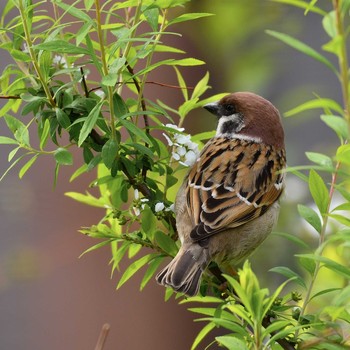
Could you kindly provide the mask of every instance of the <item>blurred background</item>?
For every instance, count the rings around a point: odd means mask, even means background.
[[[61,169],[57,187],[53,189],[54,160],[41,158],[20,181],[15,170],[10,171],[0,184],[0,336],[2,349],[36,349],[94,349],[102,324],[109,322],[111,329],[104,349],[137,349],[168,350],[189,349],[195,336],[203,325],[192,322],[195,317],[173,299],[164,304],[164,289],[152,281],[141,294],[138,286],[142,275],[138,274],[119,290],[114,290],[121,274],[110,277],[110,248],[103,248],[78,258],[83,251],[97,242],[76,232],[79,228],[97,223],[104,215],[103,210],[84,206],[64,196],[64,192],[71,191],[83,192],[94,177],[94,173],[82,177],[77,181],[69,184],[69,177],[73,171],[70,167]],[[183,9],[174,9],[174,16],[182,11],[197,12],[210,12],[216,15],[189,23],[184,23],[173,29],[181,33],[183,37],[171,37],[168,43],[186,51],[189,57],[195,57],[208,62],[205,66],[187,68],[182,71],[189,85],[193,85],[209,70],[212,89],[205,97],[221,92],[252,91],[270,100],[282,113],[314,97],[313,93],[341,101],[341,92],[336,79],[327,67],[291,49],[265,33],[266,28],[286,33],[298,38],[318,50],[328,39],[322,28],[321,17],[312,13],[304,17],[303,10],[264,0],[216,0],[193,0]],[[286,135],[286,145],[289,166],[306,164],[305,151],[330,152],[336,143],[336,138],[319,119],[319,113],[314,111],[290,118],[283,118]],[[298,248],[284,239],[271,235],[251,259],[253,266],[263,285],[273,288],[280,280],[278,276],[268,272],[269,268],[279,265],[295,267],[293,254]],[[312,243],[314,238],[298,220],[296,210],[296,203],[308,201],[307,186],[290,174],[278,229],[301,236]],[[185,127],[188,132],[193,133],[215,129],[215,120],[203,111],[193,111],[187,119]],[[146,98],[160,98],[175,107],[181,103],[180,94],[170,89],[147,87]],[[12,147],[2,146],[0,154],[0,175],[8,168],[7,156]],[[166,77],[153,75],[152,79],[176,85],[175,73]],[[1,51],[0,70],[12,61]],[[5,123],[0,119],[1,135],[7,135]],[[0,13],[5,4],[5,0],[0,0]],[[319,0],[319,7],[330,3]]]

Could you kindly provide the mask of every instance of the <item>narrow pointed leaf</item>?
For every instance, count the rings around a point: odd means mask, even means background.
[[[201,331],[199,332],[194,341],[191,347],[191,350],[195,350],[198,346],[200,342],[204,339],[207,334],[216,327],[215,323],[208,323],[207,325],[203,327]]]
[[[118,289],[126,282],[141,268],[150,261],[154,259],[157,255],[158,254],[148,254],[137,260],[131,263],[125,271],[118,283],[117,288]]]
[[[319,174],[314,170],[312,170],[314,169],[310,170],[309,181],[309,186],[310,192],[321,214],[322,215],[326,214],[327,210],[328,202],[329,199],[328,190],[323,180]]]
[[[301,216],[313,227],[314,227],[317,232],[320,233],[321,231],[322,225],[321,220],[318,214],[311,208],[300,204],[299,206],[298,204],[298,211]]]
[[[325,57],[312,48],[306,44],[286,34],[270,30],[265,31],[270,35],[278,39],[297,50],[307,55],[324,64],[329,68],[335,73],[337,73],[336,69],[330,61]]]
[[[21,179],[24,175],[34,163],[38,157],[38,154],[36,154],[23,165],[19,172],[19,178]]]
[[[86,118],[82,127],[80,131],[78,143],[79,148],[88,136],[94,127],[98,119],[102,105],[103,101],[101,101],[90,111],[89,115]]]

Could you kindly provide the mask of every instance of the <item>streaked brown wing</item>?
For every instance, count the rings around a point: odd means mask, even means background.
[[[201,154],[200,159],[191,170],[188,176],[187,203],[188,209],[196,226],[191,233],[191,237],[195,242],[204,239],[228,227],[237,227],[262,215],[279,197],[283,190],[283,175],[280,171],[285,167],[285,156],[284,151],[276,151],[273,147],[247,140],[220,138],[216,138],[206,145]]]

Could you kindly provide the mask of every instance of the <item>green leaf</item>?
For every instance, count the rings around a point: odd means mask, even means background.
[[[86,49],[75,45],[63,40],[53,40],[51,41],[45,42],[40,44],[34,45],[33,48],[37,50],[42,50],[46,51],[59,53],[76,54],[89,54],[89,50]]]
[[[80,131],[78,143],[79,148],[80,147],[92,130],[96,123],[100,114],[101,106],[102,108],[103,101],[100,101],[90,112],[88,116],[86,118],[82,127]]]
[[[93,25],[93,22],[89,23],[85,23],[79,30],[76,35],[76,46],[78,46],[81,44],[88,34],[90,30]]]
[[[314,5],[310,6],[311,2],[309,3],[299,0],[272,0],[272,1],[280,3],[292,5],[292,6],[302,8],[304,9],[308,12],[313,12],[318,14],[324,16],[328,13]]]
[[[347,121],[343,118],[338,116],[330,115],[321,115],[320,117],[323,122],[332,129],[336,133],[339,138],[347,139],[349,135]]]
[[[24,175],[34,163],[38,157],[40,155],[36,154],[23,165],[19,172],[19,178],[21,179]]]
[[[182,54],[186,52],[184,51],[174,47],[160,44],[157,44],[154,50],[156,52],[162,52],[173,53],[177,53]]]
[[[216,131],[207,131],[209,132],[204,132],[197,134],[193,135],[191,138],[192,141],[197,143],[197,142],[201,141],[208,140],[214,137],[216,133]]]
[[[88,168],[87,164],[84,164],[76,170],[71,176],[69,180],[69,182],[72,182],[73,181],[82,174],[86,172],[87,172],[87,166]]]
[[[347,279],[350,279],[350,269],[330,259],[323,256],[316,255],[310,254],[299,254],[295,256],[316,262],[318,262],[322,263],[325,267],[341,275]]]
[[[40,130],[39,132],[40,144],[40,150],[43,150],[46,145],[47,142],[49,137],[50,127],[50,123],[48,119],[46,119],[43,124],[43,126]]]
[[[147,205],[142,212],[141,217],[141,227],[142,231],[146,234],[147,237],[153,237],[153,233],[156,229],[157,222],[156,218],[151,210]]]
[[[188,92],[187,88],[186,83],[181,73],[177,67],[174,67],[177,77],[178,82],[185,101],[189,100],[188,99]]]
[[[137,260],[131,263],[125,271],[118,283],[117,288],[118,289],[126,282],[141,268],[146,264],[159,255],[155,254],[148,254]]]
[[[62,109],[58,108],[55,109],[55,110],[58,123],[65,129],[68,129],[71,124],[70,120],[68,116]]]
[[[129,112],[128,108],[126,104],[122,98],[118,93],[115,93],[113,96],[113,103],[114,115],[119,118],[120,118]]]
[[[173,257],[177,254],[178,250],[178,249],[175,243],[170,237],[159,230],[156,230],[154,234],[154,238],[158,246],[165,252],[169,255]]]
[[[328,289],[322,290],[319,292],[318,292],[312,296],[309,300],[309,302],[313,299],[322,295],[335,291],[339,291],[342,289],[340,288],[330,288]]]
[[[118,80],[118,75],[114,73],[110,73],[104,76],[103,75],[102,82],[101,80],[102,85],[107,86],[115,86]]]
[[[331,158],[323,154],[314,152],[307,152],[305,153],[308,159],[313,162],[322,166],[323,166],[328,169],[332,169],[333,167],[333,163]]]
[[[296,236],[289,233],[282,232],[278,232],[274,231],[272,234],[282,237],[283,237],[294,243],[298,245],[302,248],[310,249],[309,245],[307,244],[302,240]]]
[[[18,144],[18,141],[15,140],[11,138],[3,136],[0,136],[0,144]]]
[[[323,98],[319,98],[317,99],[311,100],[304,103],[284,113],[285,117],[289,117],[307,110],[316,109],[320,108],[321,109],[327,109],[335,111],[340,114],[343,114],[343,110],[341,106],[338,103],[331,99]]]
[[[65,3],[61,1],[57,1],[56,4],[66,12],[75,17],[83,21],[84,22],[92,22],[92,20],[89,15],[85,12],[77,8],[76,6],[79,1],[77,1],[74,3],[70,5]]]
[[[312,259],[307,259],[301,256],[299,256],[299,264],[312,276],[313,276],[315,271],[316,265],[315,261],[311,260]]]
[[[278,273],[288,278],[288,279],[292,279],[301,286],[305,289],[307,289],[306,285],[302,277],[298,274],[289,268],[287,267],[281,266],[276,267],[272,268],[268,271]]]
[[[88,253],[95,250],[107,245],[111,243],[112,241],[112,239],[108,239],[108,240],[103,241],[94,245],[87,249],[81,254],[80,254],[79,258],[80,258],[87,253]]]
[[[74,192],[66,192],[65,195],[79,202],[87,205],[96,207],[105,208],[108,204],[104,198],[97,198],[93,196],[88,192],[85,194]]]
[[[337,74],[337,70],[336,69],[330,61],[325,57],[309,46],[302,42],[286,34],[270,30],[265,31],[270,35],[280,40],[286,44],[310,57],[311,57],[320,62],[324,64],[329,68],[335,73]]]
[[[319,216],[312,208],[299,204],[298,207],[298,211],[300,215],[301,216],[319,233],[321,232],[322,226],[321,220]]]
[[[148,23],[154,32],[158,30],[158,26],[159,10],[157,7],[153,7],[152,5],[146,9],[143,13]]]
[[[309,189],[312,196],[315,202],[315,203],[320,211],[321,215],[325,215],[327,212],[328,203],[329,199],[328,190],[322,178],[321,177],[315,170],[311,169],[310,171],[309,178]]]
[[[19,50],[12,49],[9,53],[16,61],[29,62],[31,61],[31,57],[29,56],[30,55]]]
[[[131,122],[125,119],[120,119],[119,122],[121,124],[128,130],[129,134],[133,136],[137,136],[147,143],[150,144],[152,144],[151,140],[149,139],[147,135],[143,130],[139,128]]]
[[[72,165],[73,163],[73,159],[72,155],[67,149],[63,148],[58,148],[54,153],[54,157],[57,163],[61,165]]]
[[[332,212],[335,211],[350,211],[350,203],[344,203],[339,205],[333,209],[332,208]]]
[[[189,21],[205,17],[213,16],[215,14],[209,13],[185,13],[169,21],[168,26],[172,25],[176,23],[180,23],[185,21]]]
[[[194,99],[198,98],[204,94],[207,89],[208,91],[209,85],[208,86],[209,78],[209,72],[206,72],[205,76],[198,82],[193,91],[192,96],[191,98]]]
[[[245,342],[240,339],[236,338],[232,336],[220,336],[215,338],[220,345],[225,347],[230,350],[248,350],[248,348]]]
[[[149,266],[146,272],[145,273],[140,285],[140,291],[142,291],[153,276],[156,272],[158,268],[162,262],[164,257],[160,256],[153,259],[149,264]]]
[[[205,326],[202,329],[198,334],[195,339],[191,347],[191,350],[192,350],[196,349],[199,344],[204,338],[208,333],[216,327],[215,323],[210,322]]]
[[[336,16],[336,11],[332,11],[325,15],[322,21],[322,24],[325,31],[332,39],[337,36]]]
[[[350,144],[346,144],[339,146],[336,153],[336,157],[337,161],[347,164],[350,164]]]
[[[29,133],[26,125],[24,124],[19,120],[9,115],[5,115],[5,121],[8,127],[11,131],[18,142],[27,146],[30,146],[29,139]]]
[[[115,140],[111,139],[109,139],[105,144],[102,149],[102,154],[101,152],[103,162],[109,170],[110,168],[111,170],[112,165],[118,154],[119,145],[118,144]]]
[[[329,216],[333,218],[338,221],[338,222],[342,224],[350,227],[350,220],[349,218],[342,215],[336,214],[330,214]]]

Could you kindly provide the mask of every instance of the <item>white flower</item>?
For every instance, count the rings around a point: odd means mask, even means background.
[[[155,206],[155,211],[156,213],[164,210],[165,208],[165,206],[163,202],[158,202]]]
[[[24,42],[22,51],[25,53],[29,53],[29,49],[27,43]]]
[[[192,135],[176,134],[175,133],[174,137],[177,144],[182,145],[186,144],[186,143],[190,142],[191,136]]]
[[[170,136],[167,136],[164,132],[163,135],[166,139],[168,143],[169,146],[173,146],[174,145],[173,141],[168,137]]]
[[[182,147],[177,147],[176,152],[180,157],[184,156],[186,154],[187,150],[185,147],[181,146]]]
[[[67,62],[66,61],[64,57],[57,55],[55,55],[52,62],[54,62],[52,63],[60,68],[68,68]]]
[[[170,211],[175,212],[175,207],[174,203],[169,206],[171,207],[166,208],[165,211]]]
[[[102,99],[106,98],[105,97],[105,94],[103,90],[99,89],[97,90],[95,90],[94,93],[99,97]]]
[[[136,207],[133,207],[134,214],[137,216],[141,215],[140,214],[140,208]]]
[[[181,157],[180,156],[178,153],[174,152],[172,152],[172,158],[178,161],[179,161]]]
[[[185,154],[185,158],[184,161],[180,161],[179,163],[183,165],[188,167],[193,165],[197,160],[198,156],[194,151],[190,150]]]
[[[134,189],[134,197],[137,201],[139,198],[139,193],[138,189]]]
[[[169,128],[173,129],[180,132],[183,132],[185,129],[181,127],[176,126],[178,125],[170,124],[166,124],[165,126]]]
[[[184,145],[190,150],[198,151],[198,144],[195,143],[191,141],[188,142]]]

